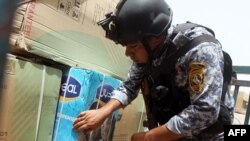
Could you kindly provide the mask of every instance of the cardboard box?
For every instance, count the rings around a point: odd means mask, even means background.
[[[235,102],[235,112],[238,113],[242,114],[246,114],[248,101],[249,95],[247,92],[240,89],[238,95],[237,100]]]
[[[1,134],[0,139],[7,141],[50,141],[52,137],[53,128],[53,124],[55,119],[55,115],[58,99],[59,90],[62,72],[57,69],[43,65],[25,61],[17,59],[14,57],[8,57],[8,61],[6,69],[5,77],[5,81],[1,87],[3,89],[3,93],[0,97],[0,130]]]
[[[42,0],[37,0],[29,4],[24,15],[24,20],[21,20],[22,15],[18,15],[14,25],[18,30],[21,25],[20,33],[16,34],[12,34],[11,38],[12,50],[17,50],[21,48],[28,52],[74,67],[80,67],[98,71],[115,77],[121,79],[125,79],[127,76],[127,72],[132,62],[131,60],[124,55],[126,49],[116,44],[110,40],[105,38],[105,33],[103,29],[95,23],[98,21],[105,18],[106,11],[113,11],[118,0]],[[77,12],[79,16],[76,17]]]
[[[144,102],[142,95],[143,94],[139,94],[137,98],[129,105],[122,110],[120,110],[120,120],[117,121],[116,127],[114,133],[113,140],[111,141],[130,141],[131,137],[134,133],[141,132],[146,130],[148,129],[143,127],[143,122],[146,118],[146,116]]]
[[[95,134],[82,134],[73,130],[72,127],[74,121],[79,114],[84,111],[95,108],[98,108],[108,101],[110,96],[110,91],[118,87],[120,83],[120,81],[110,77],[104,75],[95,71],[85,69],[77,68],[72,68],[68,71],[65,71],[63,77],[61,85],[60,99],[58,105],[55,126],[53,134],[53,141],[77,141],[75,140],[83,141],[88,139],[86,138],[95,138]],[[103,130],[104,135],[109,135],[108,130]],[[96,99],[100,98],[101,101]]]

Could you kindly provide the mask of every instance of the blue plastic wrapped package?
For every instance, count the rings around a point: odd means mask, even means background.
[[[80,133],[75,131],[72,128],[73,123],[80,112],[88,110],[90,105],[93,103],[96,94],[97,88],[101,85],[104,78],[104,75],[101,74],[94,71],[82,69],[80,68],[71,68],[68,73],[66,72],[63,76],[61,84],[60,98],[58,104],[56,118],[53,135],[53,141],[77,141],[79,137]]]
[[[104,79],[103,84],[97,90],[96,97],[94,101],[90,107],[90,109],[94,109],[99,108],[105,105],[110,99],[113,90],[120,86],[121,81],[109,76],[106,76]],[[90,133],[88,136],[88,141],[111,141],[113,136],[114,131],[116,122],[118,117],[119,112],[117,109],[112,115],[107,118],[101,126],[94,131],[90,132]]]
[[[107,118],[101,127],[94,131],[89,133],[84,133],[75,131],[72,127],[73,123],[78,115],[82,112],[90,109],[94,109],[99,108],[104,105],[110,100],[111,92],[115,89],[120,86],[120,81],[116,79],[94,71],[85,69],[77,68],[72,68],[63,75],[61,86],[60,98],[58,104],[56,118],[53,135],[53,141],[95,141],[100,138],[104,141],[109,141],[112,137],[116,119],[118,115],[118,111],[114,112],[111,117]]]

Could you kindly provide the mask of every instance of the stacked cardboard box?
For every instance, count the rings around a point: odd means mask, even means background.
[[[55,126],[53,136],[53,141],[77,141],[75,140],[84,141],[94,141],[98,140],[109,141],[112,136],[113,131],[117,115],[116,111],[111,117],[107,119],[101,127],[95,131],[94,131],[89,134],[81,134],[77,132],[72,129],[73,122],[80,113],[89,109],[99,108],[109,101],[111,94],[112,90],[116,88],[120,85],[120,81],[116,79],[109,76],[104,75],[95,71],[85,69],[77,68],[71,68],[68,72],[67,69],[64,73],[61,85],[60,98],[57,110]]]
[[[5,76],[5,80],[1,88],[3,90],[3,94],[0,97],[0,131],[1,133],[0,140],[7,141],[49,141],[52,139],[52,135],[54,122],[60,87],[62,71],[57,69],[43,65],[21,60],[17,59],[13,56],[7,58],[8,62],[6,68]]]
[[[246,91],[240,90],[238,94],[237,100],[235,102],[235,112],[238,113],[242,114],[246,114],[247,107],[249,95]]]
[[[105,33],[103,29],[95,23],[104,18],[106,13],[114,10],[114,9],[119,0],[44,0],[37,0],[21,7],[17,11],[14,27],[16,28],[16,32],[12,34],[11,43],[13,52],[22,49],[30,53],[34,54],[71,66],[75,66],[94,70],[123,79],[127,77],[127,72],[132,62],[124,55],[124,48],[105,38]]]
[[[56,116],[56,121],[54,127],[53,140],[67,141],[81,139],[83,140],[87,137],[72,130],[72,123],[80,112],[93,108],[98,108],[103,105],[108,101],[111,88],[116,88],[120,82],[113,78],[125,79],[129,68],[132,62],[124,54],[124,48],[105,38],[105,31],[99,26],[97,26],[97,21],[104,19],[106,13],[113,11],[119,0],[35,0],[19,7],[16,12],[16,17],[13,25],[14,31],[11,37],[11,52],[15,54],[28,53],[40,56],[72,67],[69,71],[66,71],[62,81],[61,87],[60,98],[57,109],[57,114],[50,113],[50,116]],[[118,111],[108,118],[99,129],[86,136],[90,139],[94,141],[102,138],[103,140],[110,141],[114,132],[117,139],[118,138],[128,139],[132,132],[143,129],[139,123],[145,116],[141,110],[143,102],[139,99],[123,111],[122,118],[118,125],[118,129],[114,128],[116,119],[118,115]],[[131,123],[130,131],[124,130],[125,122]],[[44,136],[40,130],[36,130],[36,138],[41,138]],[[51,127],[46,127],[48,122],[40,120],[39,124],[41,123],[46,129],[51,129]],[[35,140],[30,138],[27,134],[27,140]],[[76,76],[77,72],[83,72]],[[81,82],[79,85],[75,82]],[[135,115],[130,117],[131,113]],[[3,129],[2,133],[6,133]],[[86,74],[90,72],[93,74]],[[37,128],[43,126],[36,126]],[[105,76],[108,75],[113,77]],[[75,95],[77,92],[78,96]],[[84,87],[84,89],[79,89]]]
[[[146,128],[143,127],[143,121],[146,120],[145,108],[143,99],[142,94],[139,94],[137,98],[129,105],[124,109],[122,110],[120,110],[120,120],[117,121],[116,127],[114,132],[113,141],[129,141],[131,137],[134,133],[145,131]]]

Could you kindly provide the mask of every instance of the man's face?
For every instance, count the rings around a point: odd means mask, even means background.
[[[133,60],[133,62],[138,63],[143,63],[143,64],[147,63],[148,59],[148,55],[143,45],[140,41],[137,41],[137,42],[130,44],[126,45],[126,49],[125,54],[126,56],[130,57],[131,60]]]

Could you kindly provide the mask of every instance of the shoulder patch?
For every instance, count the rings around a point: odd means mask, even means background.
[[[193,91],[195,93],[200,93],[204,88],[204,83],[205,69],[205,65],[199,62],[193,62],[193,63],[189,65],[188,72],[189,86],[192,92]]]

